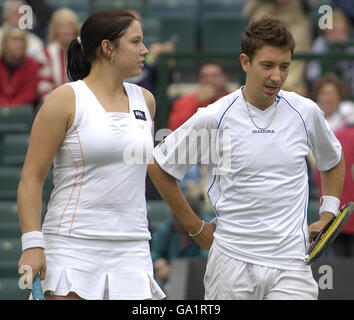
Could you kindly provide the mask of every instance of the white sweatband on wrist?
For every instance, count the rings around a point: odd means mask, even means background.
[[[39,247],[45,249],[45,243],[43,235],[44,234],[40,231],[32,231],[22,235],[21,239],[22,243],[22,252],[26,250],[26,249]]]
[[[332,213],[336,216],[337,216],[340,203],[340,199],[336,198],[338,197],[323,195],[320,200],[320,205],[319,214],[320,214],[324,212],[328,212]]]

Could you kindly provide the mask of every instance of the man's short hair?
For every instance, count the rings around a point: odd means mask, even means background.
[[[246,54],[249,58],[251,62],[255,55],[257,51],[266,45],[274,46],[281,48],[288,48],[291,52],[292,56],[295,48],[295,42],[293,36],[283,23],[282,23],[276,18],[272,16],[264,16],[258,20],[251,21],[247,27],[244,31],[241,37],[241,53]]]

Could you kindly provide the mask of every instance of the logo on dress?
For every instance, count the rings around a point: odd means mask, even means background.
[[[148,120],[146,118],[145,112],[144,112],[140,110],[133,110],[134,114],[136,119],[144,120],[144,121]]]

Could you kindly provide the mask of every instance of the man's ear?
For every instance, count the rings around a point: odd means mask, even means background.
[[[243,72],[248,72],[250,63],[249,57],[246,54],[242,53],[240,55],[240,61],[242,68],[245,71]]]

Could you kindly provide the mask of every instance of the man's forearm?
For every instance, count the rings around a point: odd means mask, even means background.
[[[161,196],[167,203],[180,221],[183,225],[187,232],[192,234],[196,233],[200,230],[202,223],[201,219],[194,213],[192,209],[189,205],[184,196],[176,180],[164,172],[154,160],[154,163],[148,165],[148,173],[151,179]]]
[[[334,168],[330,170],[325,172],[321,171],[321,177],[322,195],[334,197],[340,199],[343,186],[344,182],[345,170],[344,158],[343,153],[341,159],[338,165]],[[311,233],[314,232],[318,233],[322,230],[333,217],[335,212],[331,212],[328,210],[324,210],[322,213],[320,207],[320,217],[318,221],[310,225],[308,229],[309,235],[309,239],[313,239]],[[334,209],[334,211],[338,209]]]
[[[337,166],[330,170],[325,172],[321,172],[321,179],[322,195],[327,195],[336,197],[340,199],[344,182],[345,176],[345,166],[343,153],[341,159]]]

